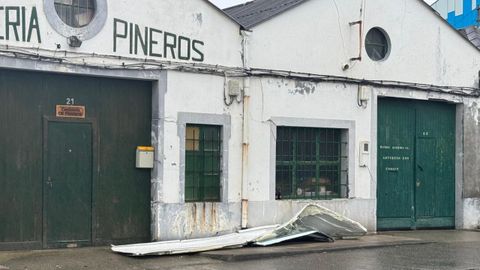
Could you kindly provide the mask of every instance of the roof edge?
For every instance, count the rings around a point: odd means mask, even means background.
[[[289,7],[289,8],[282,11],[270,17],[256,23],[251,25],[246,25],[250,28],[254,27],[272,19],[280,15],[297,7],[300,5],[305,3],[309,1],[310,0],[301,0]]]
[[[243,25],[243,24],[233,17],[228,14],[223,10],[214,4],[209,0],[202,0],[205,2],[221,13],[226,17],[228,18],[235,23],[241,27],[241,29],[245,29],[244,30],[248,29],[247,27]]]
[[[251,3],[255,1],[253,0],[251,0],[249,1],[235,5],[228,7],[223,9],[224,12],[231,9],[246,5]]]
[[[282,11],[260,21],[253,24],[245,25],[246,29],[251,29],[251,28],[270,20],[292,9],[310,0],[301,0],[294,4],[293,4],[288,8]],[[236,5],[222,10],[224,11],[224,12],[230,9],[231,9],[246,5],[246,4],[254,2],[256,0],[252,0],[245,3]]]

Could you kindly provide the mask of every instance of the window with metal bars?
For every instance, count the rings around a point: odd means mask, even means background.
[[[346,143],[341,143],[344,136],[344,131],[340,129],[308,128],[288,127],[278,127],[277,131],[276,154],[276,199],[306,199],[325,200],[346,197],[348,188],[346,176],[348,175],[346,168],[341,168],[347,164]]]
[[[56,12],[62,21],[66,24],[72,27],[79,28],[83,27],[89,24],[93,19],[95,12],[95,0],[55,0],[54,3]]]
[[[221,170],[222,147],[221,126],[203,125],[193,125],[187,124],[186,129],[185,146],[186,150],[185,157],[185,202],[217,202],[221,200],[220,193],[221,186],[220,181],[222,171]]]

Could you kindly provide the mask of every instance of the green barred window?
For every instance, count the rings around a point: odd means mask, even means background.
[[[346,174],[346,170],[342,170],[342,164],[346,164],[345,160],[347,157],[341,154],[346,152],[346,143],[342,143],[342,130],[337,129],[304,128],[290,127],[278,127],[277,132],[276,155],[276,199],[331,199],[345,197],[347,193]]]
[[[221,166],[221,126],[199,125],[187,125],[186,130],[186,139],[185,146],[186,150],[185,165],[185,202],[216,202],[220,201],[220,188]]]

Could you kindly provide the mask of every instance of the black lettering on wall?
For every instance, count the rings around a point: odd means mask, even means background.
[[[191,52],[191,40],[188,38],[183,36],[179,36],[178,39],[178,58],[182,60],[190,60]]]
[[[148,50],[147,46],[148,38],[148,29],[149,28],[145,27],[144,32],[144,37],[142,37],[142,34],[138,25],[135,25],[135,54],[138,54],[138,42],[141,45],[144,55],[148,55]]]
[[[27,36],[27,41],[30,43],[33,30],[35,30],[36,31],[38,43],[41,43],[41,37],[39,25],[38,20],[38,16],[37,12],[36,7],[33,7],[30,19],[28,35]]]
[[[0,40],[4,40],[5,38],[5,37],[0,35]],[[3,11],[4,9],[4,7],[2,6],[0,6],[0,11]]]
[[[171,57],[174,59],[176,59],[175,54],[175,49],[177,45],[177,37],[175,34],[167,32],[164,32],[164,57],[168,58],[168,54],[167,53],[168,49],[170,49]]]
[[[193,50],[197,55],[197,56],[192,58],[193,61],[202,62],[204,61],[204,55],[202,51],[199,47],[203,47],[204,46],[204,42],[197,40],[193,40],[192,44],[192,48]]]
[[[114,21],[113,39],[114,39],[113,47],[113,51],[116,52],[117,50],[117,40],[118,38],[125,39],[127,38],[128,30],[128,23],[125,21],[118,19],[115,18]],[[121,24],[123,25],[123,34],[119,33],[119,30],[118,25]]]
[[[133,52],[133,23],[130,23],[129,26],[129,53],[132,54]]]
[[[22,42],[25,42],[26,40],[26,19],[25,14],[26,9],[27,8],[23,7],[21,9],[21,17],[22,23],[21,21],[22,31],[21,29],[22,37]]]
[[[149,55],[153,57],[162,57],[162,54],[154,52],[154,45],[157,45],[158,43],[157,39],[155,38],[154,34],[160,34],[160,36],[163,32],[159,30],[152,28],[150,28],[150,33],[149,38],[150,36],[149,49]]]
[[[15,36],[16,41],[20,41],[20,40],[18,32],[18,28],[20,25],[20,9],[19,7],[15,7],[7,6],[5,9],[5,27],[6,31],[5,35],[7,40],[10,40],[10,28],[13,29],[13,32]],[[15,17],[15,21],[11,21],[11,13],[13,10],[16,14]]]
[[[123,20],[114,18],[113,33],[113,52],[118,52],[120,42],[127,42],[128,38],[128,54],[141,55],[147,56],[170,59],[177,59],[186,61],[191,60],[198,62],[204,62],[204,55],[203,50],[204,42],[198,40],[194,40],[189,37],[183,36],[153,28],[147,27]]]

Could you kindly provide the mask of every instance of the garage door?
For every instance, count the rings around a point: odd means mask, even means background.
[[[378,110],[378,138],[377,205],[378,229],[450,228],[455,226],[455,106],[450,104],[435,102],[416,101],[397,99],[380,99]]]
[[[135,146],[151,144],[151,82],[146,82],[5,70],[0,71],[0,248],[31,247],[68,247],[139,242],[150,240],[150,170],[135,169]]]

